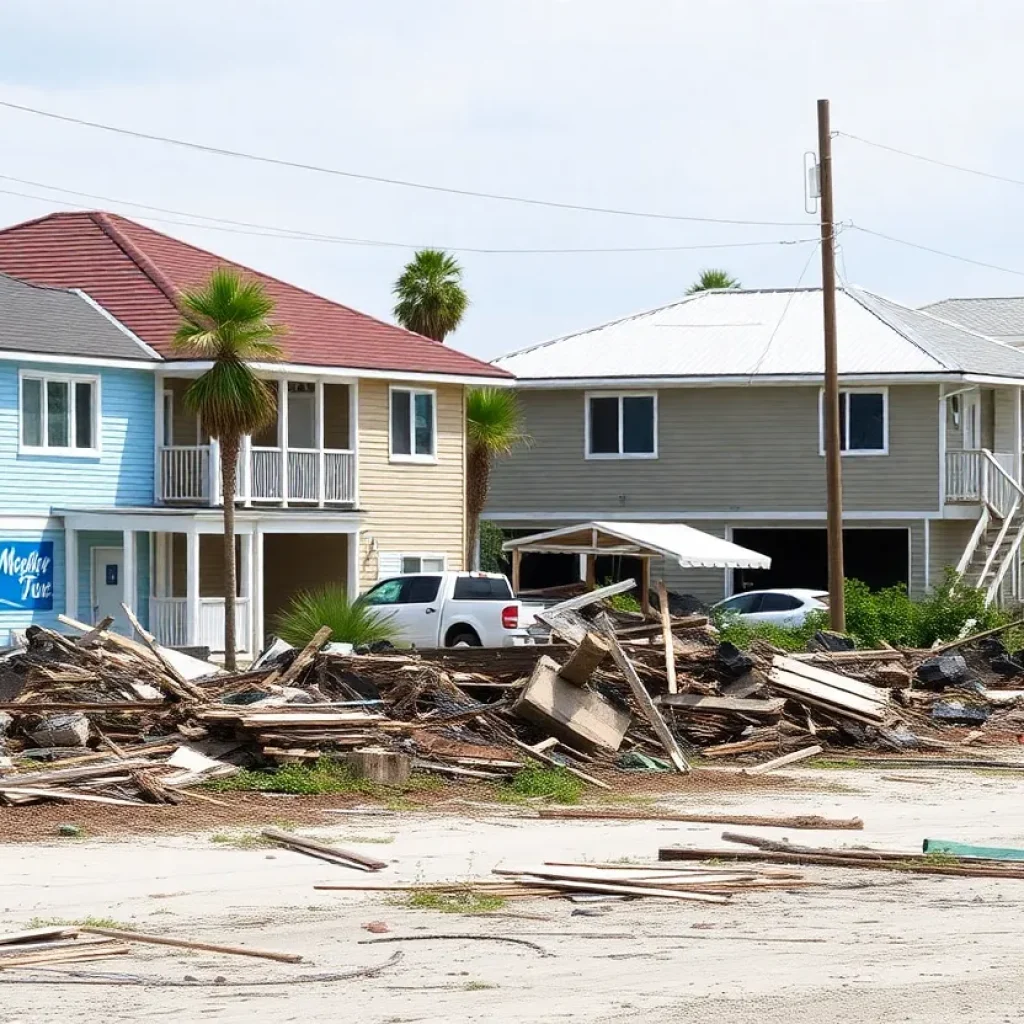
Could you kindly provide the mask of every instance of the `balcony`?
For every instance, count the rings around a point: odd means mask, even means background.
[[[947,450],[946,461],[945,499],[947,504],[983,504],[990,507],[997,515],[1003,516],[1016,502],[1015,469],[1016,456],[1012,453],[992,453],[985,449]]]
[[[356,453],[349,449],[307,449],[245,446],[240,460],[237,501],[247,504],[300,505],[354,505],[356,501]],[[219,458],[216,444],[188,446],[167,446],[159,448],[158,500],[163,503],[188,505],[221,504]]]

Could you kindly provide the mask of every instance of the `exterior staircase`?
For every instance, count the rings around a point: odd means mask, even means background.
[[[1024,489],[987,449],[978,450],[977,486],[982,508],[978,523],[957,567],[958,577],[969,585],[984,590],[986,606],[999,601],[1004,582],[1018,556],[1024,536]]]

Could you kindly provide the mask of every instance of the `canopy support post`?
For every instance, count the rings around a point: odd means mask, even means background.
[[[651,560],[649,557],[641,558],[641,578],[640,582],[641,590],[640,600],[642,613],[645,618],[650,618],[651,614],[650,594],[651,578]]]

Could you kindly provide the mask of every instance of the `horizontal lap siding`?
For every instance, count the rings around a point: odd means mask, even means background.
[[[25,369],[42,372],[95,375],[100,377],[101,434],[102,454],[95,458],[19,455],[19,367],[12,363],[0,364],[0,504],[6,513],[47,513],[53,508],[151,505],[153,501],[154,445],[154,422],[153,375],[144,371],[107,369],[91,374],[80,367],[23,365]]]
[[[465,499],[464,388],[456,385],[436,386],[437,422],[437,463],[432,465],[389,462],[389,384],[383,381],[360,380],[358,391],[359,475],[359,507],[363,511],[358,570],[361,590],[377,581],[379,554],[391,552],[428,552],[446,555],[448,568],[456,571],[464,567]],[[376,550],[371,550],[371,541],[376,541]]]
[[[930,538],[931,586],[941,585],[947,568],[955,568],[965,551],[978,521],[968,519],[933,521],[931,525]]]
[[[491,514],[536,511],[578,513],[595,518],[611,514],[625,519],[631,511],[646,513],[727,512],[735,510],[825,512],[825,467],[819,448],[818,388],[814,386],[720,387],[661,389],[658,399],[658,458],[654,460],[588,460],[584,458],[584,391],[521,391],[526,429],[533,442],[495,465],[488,509]],[[934,510],[938,508],[938,387],[930,385],[899,385],[890,387],[889,455],[843,458],[844,507],[848,510]]]

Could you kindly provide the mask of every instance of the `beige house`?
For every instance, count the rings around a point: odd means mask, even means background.
[[[769,571],[662,569],[669,586],[711,602],[748,587],[825,587],[827,579],[822,404],[823,353],[821,292],[807,291],[715,291],[508,355],[495,364],[515,374],[532,444],[497,464],[485,515],[512,535],[597,519],[687,523],[772,557]],[[964,328],[851,288],[838,295],[846,573],[876,587],[904,582],[915,595],[927,591],[950,566],[985,588],[991,599],[1021,595],[1020,548],[1022,536],[1021,417],[1024,353]],[[579,565],[569,557],[523,564],[524,587],[578,579]],[[598,577],[624,571],[609,561],[598,569]]]
[[[120,603],[131,605],[162,643],[224,649],[223,502],[218,444],[205,435],[184,402],[185,390],[209,366],[174,349],[180,292],[202,285],[216,267],[227,266],[261,282],[275,304],[273,317],[285,326],[281,360],[253,366],[277,390],[277,419],[261,434],[243,439],[237,495],[237,637],[242,654],[258,652],[276,617],[297,592],[332,582],[356,594],[386,574],[463,568],[466,542],[465,463],[465,393],[471,385],[512,383],[508,371],[112,214],[92,212],[56,214],[0,231],[0,270],[37,285],[72,287],[122,331],[141,352],[134,359],[46,354],[52,369],[35,371],[22,387],[22,413],[45,425],[32,430],[55,437],[70,400],[75,431],[90,439],[88,451],[63,438],[60,459],[41,462],[61,477],[46,522],[24,524],[64,536],[59,561],[64,611],[92,622],[110,614],[119,628],[129,629]],[[47,478],[35,464],[32,479],[41,486]],[[83,471],[71,478],[69,463]]]

